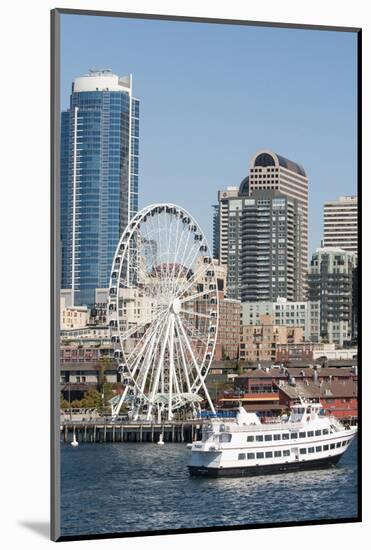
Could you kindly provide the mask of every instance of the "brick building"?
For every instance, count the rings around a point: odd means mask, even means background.
[[[215,361],[219,361],[223,359],[231,360],[238,359],[239,355],[240,336],[241,324],[241,303],[239,300],[227,299],[223,297],[222,293],[219,293],[219,324],[217,340],[214,358]]]

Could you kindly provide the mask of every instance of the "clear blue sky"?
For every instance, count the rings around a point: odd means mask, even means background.
[[[140,138],[140,207],[153,202],[174,202],[191,211],[202,227],[211,245],[212,237],[212,204],[217,202],[217,191],[231,185],[238,185],[247,174],[251,157],[257,149],[269,148],[304,166],[309,178],[309,238],[310,252],[319,246],[322,233],[323,201],[357,193],[356,166],[356,33],[284,29],[257,27],[139,20],[90,16],[63,15],[61,27],[61,86],[62,108],[68,107],[72,79],[85,73],[90,68],[110,68],[118,75],[133,73],[134,94],[141,99]]]

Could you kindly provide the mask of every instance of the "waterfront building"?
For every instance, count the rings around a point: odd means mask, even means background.
[[[358,229],[357,224],[358,220],[357,213],[358,205],[357,196],[343,196],[336,200],[324,202],[324,222],[323,245],[324,248],[333,247],[352,252],[357,255],[358,247]]]
[[[305,340],[313,342],[320,342],[320,302],[311,302],[307,301],[295,302],[290,302],[285,298],[280,297],[274,302],[265,301],[263,302],[243,302],[241,306],[242,310],[242,325],[259,325],[261,315],[272,315],[274,320],[274,324],[285,326],[294,326],[303,328]]]
[[[276,301],[279,297],[283,297],[290,301],[302,301],[303,295],[302,256],[301,249],[302,245],[303,213],[298,201],[287,196],[276,190],[259,190],[251,191],[250,198],[244,198],[241,219],[241,233],[240,274],[241,302],[268,301]]]
[[[297,227],[297,235],[300,240],[300,246],[298,243],[297,250],[299,267],[296,276],[298,282],[297,295],[295,300],[302,300],[306,298],[307,280],[308,250],[308,179],[304,168],[299,164],[283,157],[270,150],[259,150],[252,158],[250,164],[249,181],[250,195],[255,190],[274,190],[291,199],[297,201],[297,209],[300,220],[300,226]]]
[[[66,306],[66,301],[64,296],[61,296],[60,301],[60,326],[61,330],[76,329],[86,327],[89,319],[89,309],[85,306]]]
[[[353,284],[353,273],[356,266],[356,257],[354,253],[337,248],[319,248],[313,255],[310,265],[309,278],[309,300],[314,301],[320,301],[320,330],[321,338],[331,343],[343,344],[351,340]]]
[[[219,300],[219,322],[217,339],[214,357],[214,361],[225,360],[233,360],[238,359],[239,355],[240,336],[241,324],[241,302],[238,300],[223,298]]]
[[[112,260],[118,240],[127,223],[138,210],[139,104],[139,100],[133,96],[131,75],[120,77],[107,70],[89,72],[73,81],[69,108],[62,113],[61,124],[61,230],[62,252],[62,288],[72,290],[72,305],[93,305],[95,288],[108,287]]]
[[[282,326],[274,324],[274,318],[270,315],[261,315],[259,325],[243,325],[241,329],[240,352],[240,360],[255,363],[270,361],[275,363],[276,359],[277,344],[290,343],[294,344],[303,342],[304,338],[304,332],[302,327],[294,327]]]

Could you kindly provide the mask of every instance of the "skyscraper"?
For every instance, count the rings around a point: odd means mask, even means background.
[[[266,190],[270,189],[275,190],[288,197],[297,200],[298,210],[301,215],[300,234],[301,243],[300,246],[299,269],[297,273],[299,287],[298,292],[297,300],[302,300],[306,298],[307,284],[308,254],[308,179],[305,171],[302,166],[275,153],[269,150],[260,150],[252,157],[250,165],[249,180],[250,193],[255,190]]]
[[[352,336],[353,306],[354,292],[352,287],[354,282],[354,269],[356,265],[356,257],[354,253],[337,248],[319,248],[313,255],[310,265],[309,282],[309,300],[320,302],[320,329],[321,337],[332,343],[338,343],[342,346],[345,341],[350,341]]]
[[[62,252],[62,288],[71,289],[73,304],[94,304],[95,288],[108,287],[112,259],[121,233],[138,208],[139,105],[139,100],[132,95],[132,75],[119,77],[110,70],[95,70],[73,80],[69,110],[62,112],[61,127],[61,230]]]
[[[250,197],[243,199],[243,208],[240,222],[242,246],[240,254],[240,292],[242,302],[275,301],[280,297],[292,301],[301,301],[300,273],[301,265],[301,228],[303,220],[302,211],[299,205],[299,201],[291,198],[276,190],[268,189],[251,191]]]
[[[357,254],[357,196],[343,196],[338,199],[333,201],[328,201],[324,203],[324,228],[323,247],[337,247]]]

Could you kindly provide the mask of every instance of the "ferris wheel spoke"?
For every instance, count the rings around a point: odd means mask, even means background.
[[[180,330],[178,319],[176,319],[177,328],[178,334],[178,342],[181,358],[182,359],[181,364],[182,365],[186,381],[188,391],[191,392],[191,386],[188,369],[188,364],[186,360],[185,353],[182,344],[181,337],[182,339],[181,332],[181,328]]]
[[[183,304],[185,303],[207,295],[210,295],[213,291],[208,290],[204,290],[195,294],[192,294],[186,297],[187,298],[180,299],[181,304]]]
[[[215,319],[213,316],[204,314],[196,311],[189,310],[183,309],[181,307],[180,312],[182,313],[198,317],[206,319]]]

